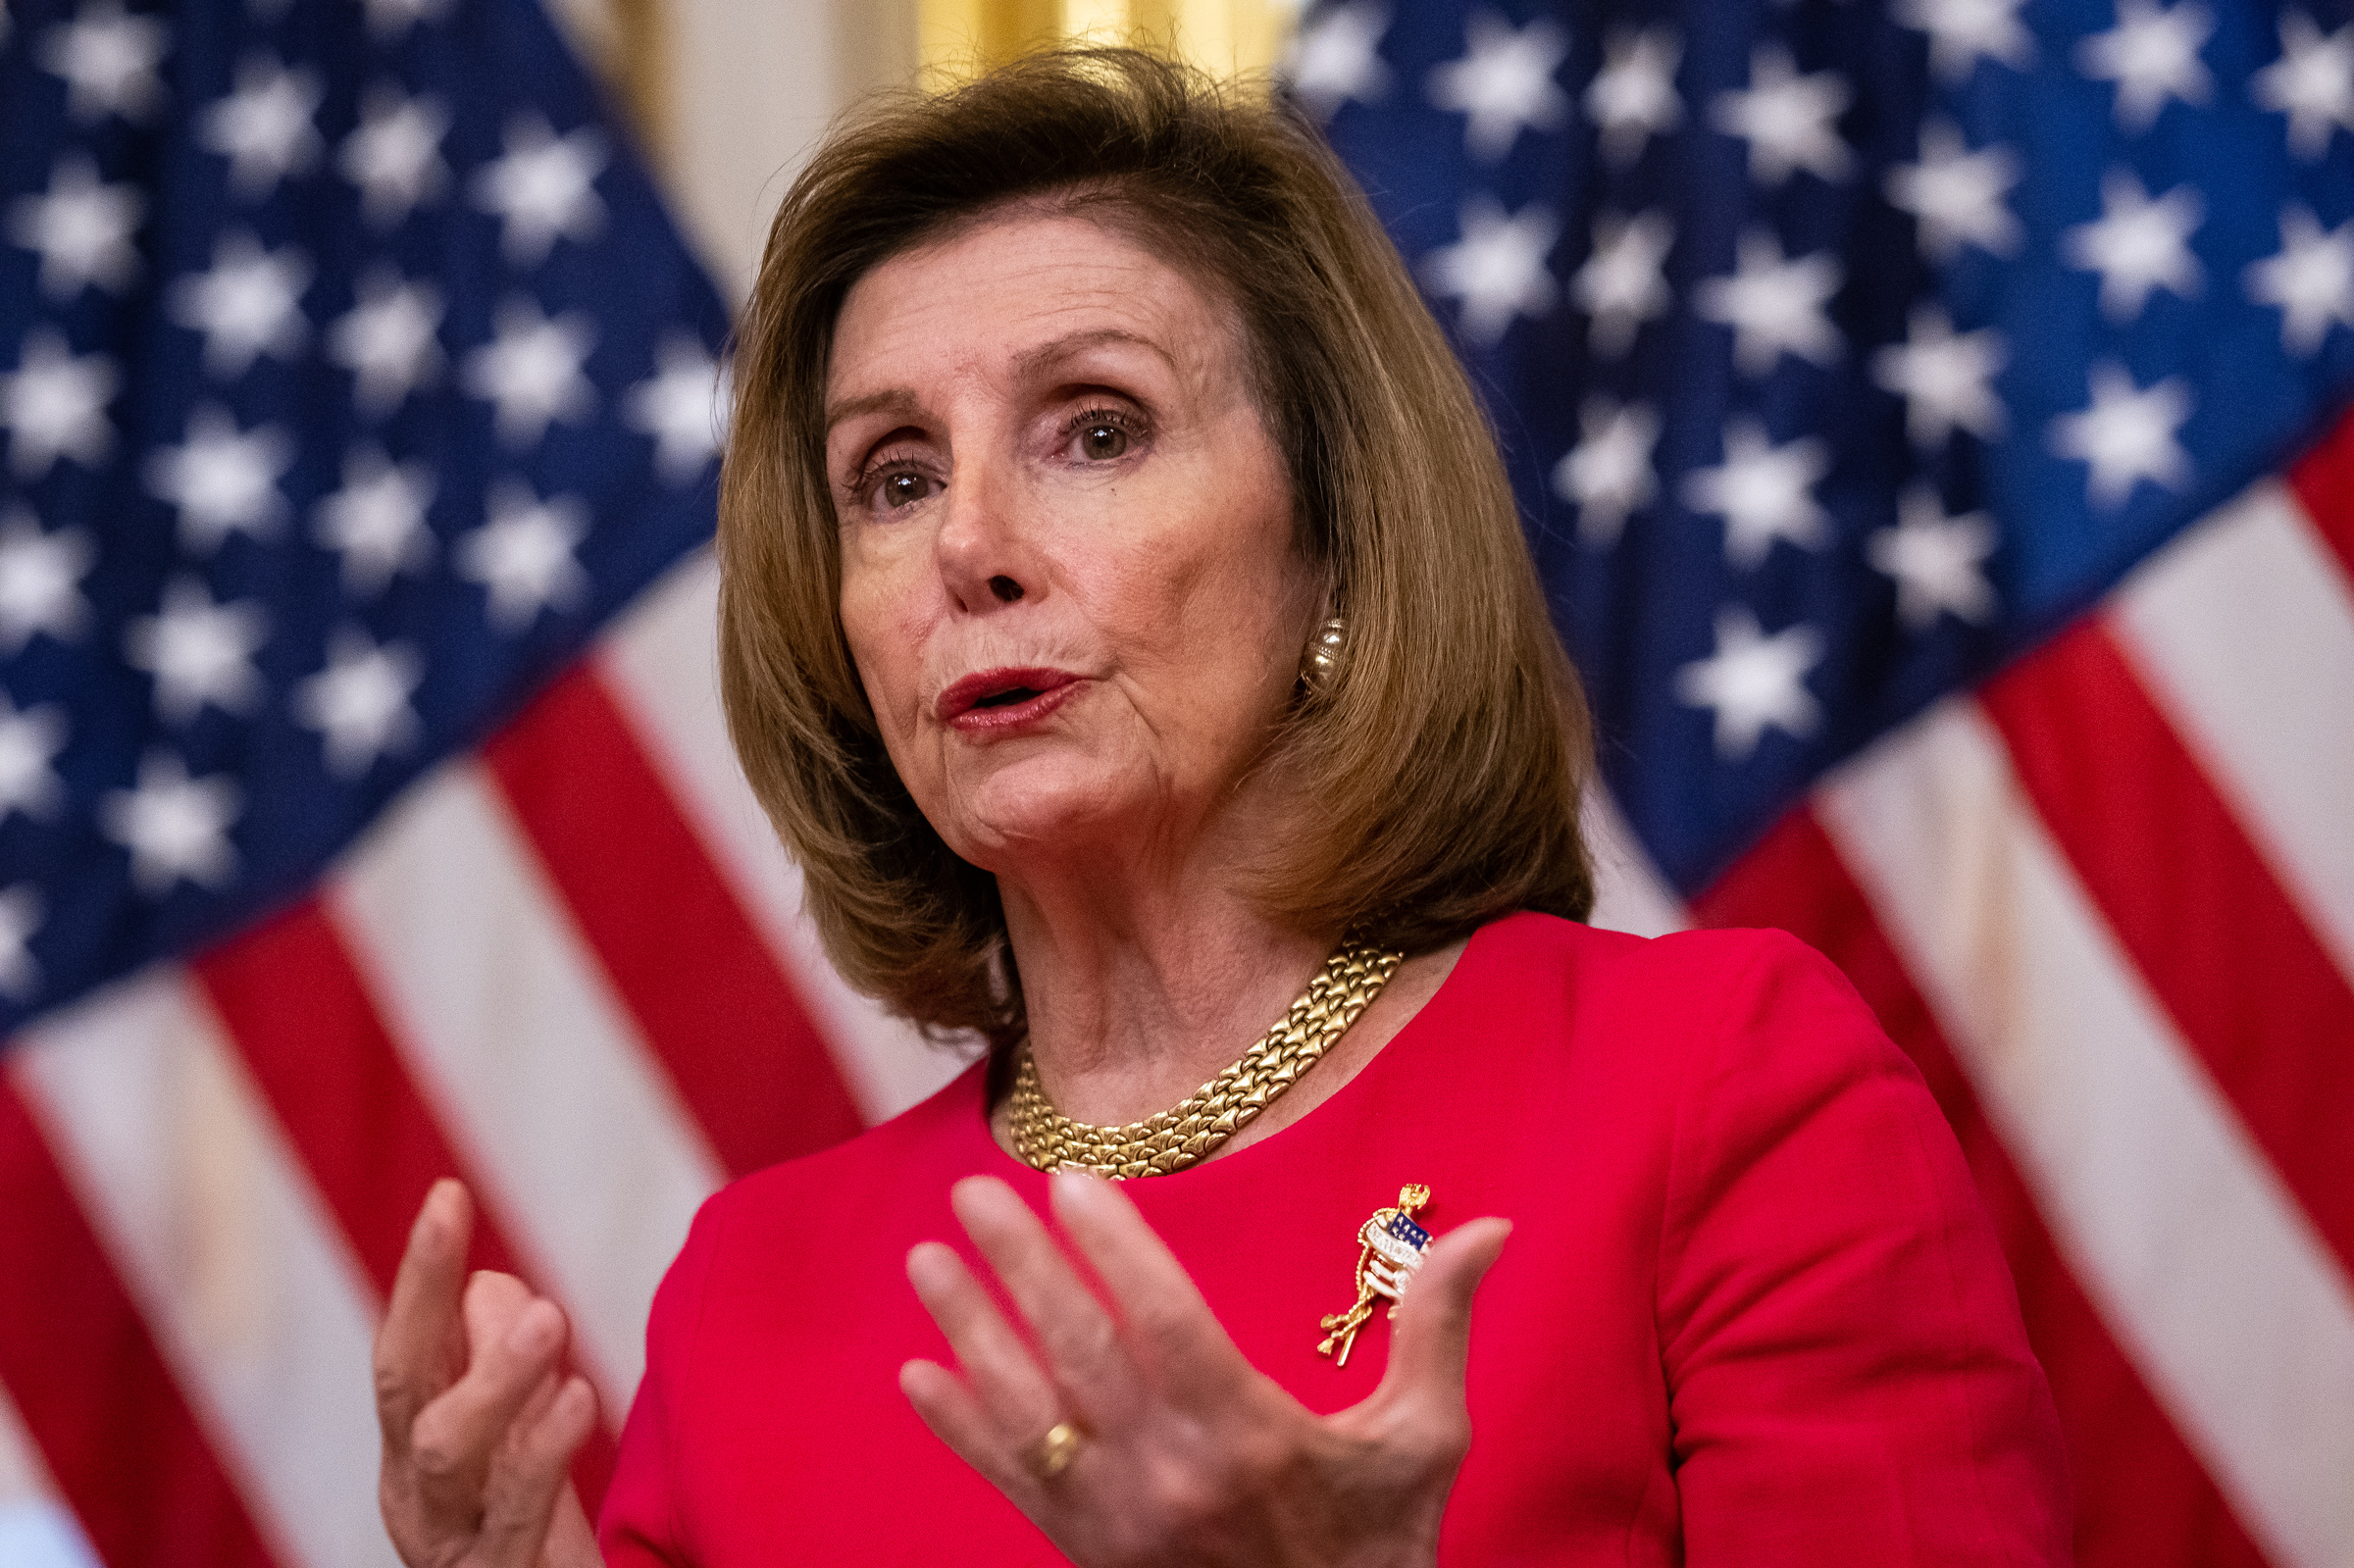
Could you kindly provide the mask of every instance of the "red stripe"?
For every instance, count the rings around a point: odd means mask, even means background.
[[[446,1175],[471,1180],[420,1095],[341,942],[314,897],[252,927],[194,960],[192,970],[378,1290],[380,1299],[388,1294],[411,1222],[433,1182]],[[515,1273],[511,1251],[494,1225],[478,1226],[470,1264]]]
[[[0,1078],[0,1257],[11,1261],[0,1273],[0,1375],[64,1495],[102,1561],[120,1568],[263,1568],[275,1559],[200,1429],[16,1086]]]
[[[2322,538],[2336,556],[2354,584],[2354,413],[2349,413],[2334,429],[2293,466],[2287,480]]]
[[[447,1142],[401,1059],[350,956],[315,897],[244,931],[197,959],[192,971],[376,1288],[378,1309],[387,1296],[415,1215],[434,1181],[453,1175],[484,1191]],[[585,1502],[593,1512],[611,1477],[614,1441],[602,1430],[592,1432],[572,1466]],[[473,1267],[527,1275],[491,1215],[479,1216],[469,1261]]]
[[[2354,1096],[2354,993],[2202,770],[2152,700],[2125,653],[2100,625],[2088,621],[1982,689],[1980,702],[2003,734],[2025,791],[2123,947],[2292,1192],[2341,1259],[2354,1264],[2354,1140],[2344,1135],[2343,1117]]]
[[[585,665],[561,680],[486,746],[484,758],[569,909],[728,1169],[738,1174],[838,1142],[860,1131],[861,1122],[829,1050],[773,955],[650,763],[624,716],[598,679]]]
[[[2264,1560],[2097,1315],[2067,1266],[1926,1003],[1816,817],[1801,807],[1693,903],[1695,918],[1709,925],[1777,926],[1810,941],[1839,964],[1920,1070],[1957,1134],[2012,1264],[2029,1336],[2049,1377],[2068,1441],[2077,1510],[2076,1558],[2080,1568],[2149,1568],[2153,1564],[2200,1564],[2204,1568],[2260,1568]]]

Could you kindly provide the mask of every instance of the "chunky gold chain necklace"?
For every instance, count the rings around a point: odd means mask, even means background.
[[[1168,1174],[1200,1162],[1264,1110],[1338,1040],[1383,988],[1402,960],[1403,953],[1349,939],[1328,959],[1286,1014],[1239,1060],[1177,1106],[1147,1120],[1113,1128],[1075,1121],[1058,1113],[1045,1093],[1027,1045],[1021,1051],[1008,1103],[1010,1134],[1017,1153],[1033,1168],[1050,1171],[1069,1165],[1123,1180]]]

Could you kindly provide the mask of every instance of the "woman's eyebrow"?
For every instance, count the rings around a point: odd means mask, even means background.
[[[1180,370],[1174,357],[1156,340],[1123,329],[1107,327],[1071,332],[1026,350],[1015,357],[1014,367],[1021,379],[1033,379],[1091,349],[1106,345],[1123,344],[1140,347],[1159,358],[1173,373]]]
[[[904,387],[890,387],[828,405],[824,412],[824,429],[829,432],[844,421],[880,411],[891,411],[912,422],[919,417],[921,405],[913,391]]]
[[[1071,332],[1020,352],[1013,361],[1018,379],[1032,379],[1096,347],[1120,344],[1139,346],[1161,360],[1174,373],[1182,370],[1167,349],[1152,338],[1120,328],[1103,328]],[[844,421],[879,412],[890,412],[911,421],[919,417],[922,405],[913,391],[905,387],[889,387],[828,405],[824,412],[824,428],[829,431]]]

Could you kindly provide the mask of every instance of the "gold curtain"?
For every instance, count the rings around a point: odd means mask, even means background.
[[[651,157],[659,162],[670,150],[668,143],[672,70],[668,35],[658,0],[610,0],[608,29],[597,66],[617,89],[628,114]]]
[[[1296,19],[1296,7],[1285,0],[917,0],[919,49],[927,81],[951,82],[1035,49],[1069,39],[1133,44],[1176,55],[1220,76],[1265,72],[1277,62]]]

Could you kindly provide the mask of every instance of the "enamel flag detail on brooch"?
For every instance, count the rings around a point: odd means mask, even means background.
[[[1371,1317],[1376,1296],[1392,1301],[1392,1315],[1403,1301],[1408,1285],[1422,1264],[1433,1237],[1411,1217],[1429,1202],[1428,1187],[1410,1184],[1401,1189],[1397,1206],[1378,1209],[1359,1229],[1360,1253],[1356,1267],[1356,1300],[1346,1312],[1323,1317],[1320,1326],[1328,1335],[1317,1346],[1319,1354],[1336,1355],[1335,1365],[1344,1367],[1357,1333]]]

